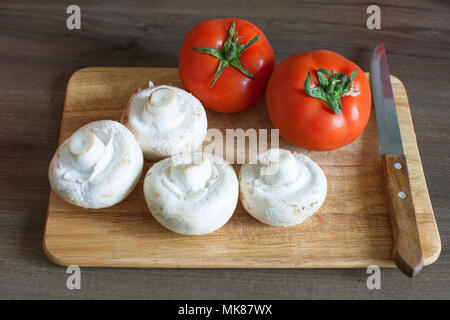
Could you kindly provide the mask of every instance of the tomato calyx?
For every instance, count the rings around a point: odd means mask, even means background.
[[[230,66],[234,67],[240,71],[249,78],[254,79],[254,77],[242,64],[238,59],[244,51],[248,49],[252,45],[260,38],[260,34],[259,34],[245,44],[239,45],[239,39],[236,38],[236,31],[235,22],[233,21],[231,26],[228,32],[228,37],[222,48],[222,49],[209,48],[201,47],[194,47],[193,49],[198,51],[204,53],[211,55],[219,59],[219,64],[217,70],[210,86],[212,87],[225,69],[226,67]]]
[[[357,73],[357,68],[348,76],[344,73],[340,73],[334,74],[332,69],[330,73],[329,71],[322,68],[317,71],[317,75],[319,82],[319,86],[310,89],[311,74],[309,71],[304,84],[304,90],[309,96],[323,100],[327,105],[331,109],[337,114],[340,114],[342,109],[341,101],[341,97],[346,96],[356,96],[360,94],[360,92],[354,90],[352,83]]]

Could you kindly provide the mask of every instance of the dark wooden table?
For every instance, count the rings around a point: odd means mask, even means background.
[[[67,30],[66,23],[68,2],[4,1],[0,3],[0,229],[0,298],[237,298],[297,299],[302,298],[450,298],[450,255],[448,247],[450,234],[450,145],[450,22],[450,3],[446,1],[377,1],[381,8],[381,30],[367,30],[366,25],[366,9],[371,2],[351,0],[321,3],[313,1],[235,1],[129,1],[88,2],[78,0],[81,10],[81,30]],[[275,50],[278,62],[292,54],[318,48],[335,50],[368,70],[370,54],[377,43],[384,42],[388,50],[391,72],[402,80],[408,92],[416,134],[431,198],[444,246],[439,260],[415,279],[408,279],[395,269],[382,269],[381,290],[367,290],[367,270],[206,270],[166,269],[82,269],[82,290],[66,289],[67,270],[48,261],[42,250],[42,237],[49,192],[47,166],[56,147],[66,84],[71,74],[79,68],[90,66],[177,66],[178,52],[185,34],[196,23],[204,19],[225,16],[235,16],[250,20],[264,31]]]

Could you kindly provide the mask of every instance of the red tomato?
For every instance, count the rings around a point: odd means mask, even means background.
[[[347,145],[356,139],[362,132],[368,123],[371,107],[371,92],[369,82],[363,71],[355,64],[335,52],[324,50],[315,50],[291,56],[280,63],[275,69],[269,81],[266,96],[269,115],[273,126],[279,129],[282,137],[294,145],[311,150],[320,151],[332,150]],[[343,90],[344,85],[351,79],[347,78],[356,70],[356,75],[347,90]],[[319,82],[319,73],[321,73],[322,86]],[[332,81],[335,89],[328,87]],[[310,74],[311,84],[306,80]],[[308,95],[306,91],[310,92],[313,96]],[[350,97],[349,93],[355,95]]]
[[[206,107],[218,112],[229,113],[241,111],[256,103],[265,93],[268,80],[273,70],[275,62],[274,52],[262,31],[250,22],[236,18],[227,18],[223,19],[215,19],[203,21],[190,30],[184,41],[180,52],[179,63],[179,73],[181,81],[185,89],[197,97]]]

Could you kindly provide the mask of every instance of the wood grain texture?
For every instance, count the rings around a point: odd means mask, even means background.
[[[44,247],[49,259],[63,265],[130,267],[176,267],[287,268],[366,267],[372,264],[392,267],[392,235],[383,187],[383,174],[378,149],[375,118],[373,112],[365,132],[353,143],[343,148],[328,152],[313,152],[297,148],[281,139],[280,146],[295,151],[306,153],[324,169],[329,187],[326,201],[318,212],[299,226],[284,228],[271,227],[254,220],[239,204],[233,216],[227,224],[216,232],[202,236],[185,236],[170,232],[157,223],[149,213],[144,201],[141,182],[127,199],[114,207],[95,211],[78,208],[65,202],[51,192],[44,241]],[[181,87],[176,68],[87,68],[76,72],[69,80],[64,107],[60,138],[60,143],[69,137],[76,129],[89,122],[102,119],[119,120],[122,110],[131,94],[141,88],[145,88],[150,80],[157,84],[169,84]],[[393,78],[393,86],[406,153],[411,172],[411,186],[418,214],[425,259],[425,264],[432,264],[440,254],[440,242],[417,149],[404,87],[398,79]],[[257,105],[237,114],[223,114],[207,111],[208,127],[220,129],[225,137],[225,129],[261,129],[272,128],[263,98]],[[235,163],[243,163],[248,155],[244,150],[235,150]],[[146,162],[144,170],[148,170],[151,163]]]
[[[149,0],[121,1],[77,0],[82,12],[82,30],[66,30],[67,2],[58,0],[40,1],[0,1],[0,150],[0,298],[7,299],[266,299],[450,299],[450,271],[450,146],[449,89],[450,73],[441,71],[450,69],[450,3],[443,0],[380,0],[376,2],[382,9],[381,30],[368,30],[365,25],[368,2],[353,0],[304,1],[240,0]],[[42,240],[50,189],[47,177],[47,167],[57,146],[63,104],[68,79],[78,69],[91,66],[176,67],[181,43],[187,32],[193,25],[205,19],[224,16],[236,16],[253,22],[266,34],[275,52],[277,63],[291,55],[311,49],[327,49],[335,51],[358,64],[364,70],[369,70],[370,55],[376,45],[385,42],[391,73],[401,79],[407,90],[420,155],[443,245],[439,260],[413,279],[402,276],[397,269],[382,269],[382,290],[367,290],[365,269],[152,269],[82,268],[82,290],[68,290],[66,269],[49,262],[42,249]],[[368,180],[369,184],[382,182]]]
[[[416,275],[423,269],[423,255],[421,247],[420,237],[409,179],[407,162],[405,155],[395,154],[385,154],[382,158],[384,177],[384,186],[393,235],[393,259],[395,263],[402,272],[411,277]]]

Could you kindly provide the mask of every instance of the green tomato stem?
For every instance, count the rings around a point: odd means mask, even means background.
[[[254,77],[251,72],[246,69],[238,59],[242,53],[259,40],[261,34],[259,34],[245,44],[239,45],[239,39],[236,39],[236,31],[235,22],[233,21],[231,26],[228,32],[228,37],[223,46],[222,49],[209,48],[201,47],[194,47],[193,49],[203,53],[208,54],[215,57],[219,59],[219,64],[214,77],[211,83],[210,87],[212,87],[225,69],[229,66],[236,68],[249,78],[253,79]]]
[[[346,96],[355,96],[359,94],[359,92],[354,91],[352,83],[357,73],[357,68],[348,76],[344,73],[333,74],[333,71],[329,72],[328,70],[322,68],[317,71],[317,77],[320,85],[314,88],[310,88],[311,77],[311,73],[308,73],[304,83],[304,89],[307,95],[323,100],[327,105],[331,109],[337,114],[340,114],[342,109],[341,101],[341,97]]]

